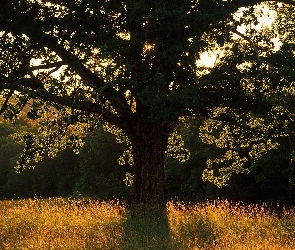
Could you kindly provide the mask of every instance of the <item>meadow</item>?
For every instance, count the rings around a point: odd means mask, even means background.
[[[189,204],[173,202],[167,202],[166,213],[141,211],[132,213],[125,204],[116,200],[107,202],[91,201],[70,201],[60,198],[44,199],[10,200],[0,201],[0,249],[27,250],[52,249],[65,250],[127,249],[153,249],[162,250],[208,249],[261,250],[282,250],[295,249],[295,209],[280,209],[279,213],[275,212],[266,205],[259,206],[254,204],[247,205],[240,203],[233,203],[221,200],[212,202],[193,204]]]

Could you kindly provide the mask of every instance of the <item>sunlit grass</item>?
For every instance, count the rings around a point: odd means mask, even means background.
[[[167,214],[155,213],[131,213],[125,205],[116,201],[106,202],[70,202],[61,198],[48,200],[34,199],[14,201],[0,201],[0,249],[56,249],[60,250],[67,249],[79,250],[86,249],[164,249],[218,249],[222,250],[231,249],[237,250],[241,249],[282,250],[295,249],[295,214],[293,209],[284,210],[279,214],[275,213],[266,206],[245,205],[220,201],[196,204],[167,203]]]
[[[117,249],[120,243],[123,230],[124,214],[124,207],[118,205],[114,202],[110,203],[96,202],[85,204],[79,203],[67,202],[62,199],[42,200],[37,199],[35,200],[22,200],[17,202],[11,201],[2,201],[0,204],[0,248],[7,249],[89,249]]]
[[[273,212],[273,210],[266,206],[248,205],[244,205],[236,203],[230,203],[226,201],[217,201],[213,203],[200,204],[194,205],[168,204],[169,223],[171,232],[171,237],[173,238],[178,249],[213,249],[254,250],[280,250],[295,249],[295,214],[293,209],[284,210],[279,214]]]

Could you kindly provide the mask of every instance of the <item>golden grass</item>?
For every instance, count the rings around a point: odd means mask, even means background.
[[[120,243],[123,229],[122,227],[124,218],[124,206],[119,206],[115,203],[96,202],[85,205],[77,203],[70,203],[61,199],[43,200],[35,199],[33,200],[22,200],[17,202],[11,201],[2,201],[0,204],[0,249],[35,249],[78,249],[116,249]]]
[[[283,250],[295,249],[295,214],[293,209],[283,210],[279,217],[265,206],[244,205],[222,201],[211,203],[191,205],[171,202],[167,203],[167,214],[139,214],[132,216],[125,205],[115,201],[109,202],[68,202],[61,198],[48,200],[38,199],[33,199],[14,201],[0,201],[0,249],[27,250],[55,249],[59,250],[70,249],[76,250],[115,249],[181,249],[215,249],[225,250],[229,249],[238,250]]]
[[[280,216],[274,213],[265,206],[249,205],[247,206],[235,203],[230,203],[226,201],[217,201],[213,203],[200,204],[194,205],[168,204],[169,223],[172,237],[177,245],[179,249],[218,249],[223,250],[227,249],[242,250],[280,250],[295,249],[295,215],[293,209],[283,210]]]

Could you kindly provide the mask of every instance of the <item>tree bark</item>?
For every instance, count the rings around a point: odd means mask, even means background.
[[[160,206],[165,205],[164,188],[165,184],[164,163],[164,159],[168,138],[171,131],[164,125],[159,122],[152,122],[147,119],[142,119],[142,122],[139,121],[136,126],[135,134],[132,136],[131,140],[133,148],[133,152],[135,172],[134,176],[132,196],[132,205],[140,204],[145,206],[148,205],[155,205]]]

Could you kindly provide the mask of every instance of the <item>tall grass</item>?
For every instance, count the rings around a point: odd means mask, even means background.
[[[61,198],[48,200],[34,199],[14,201],[0,201],[0,249],[44,250],[55,249],[59,250],[68,249],[78,250],[115,249],[133,250],[140,249],[181,249],[217,249],[224,250],[229,249],[282,250],[295,249],[295,213],[293,209],[283,209],[280,214],[275,213],[266,206],[246,205],[224,201],[217,201],[213,203],[186,204],[167,202],[167,213],[131,213],[126,206],[115,201],[107,202],[69,202]]]
[[[230,203],[226,201],[216,201],[213,203],[200,204],[194,205],[168,204],[168,208],[169,222],[171,234],[177,249],[210,249],[257,250],[280,250],[295,249],[295,214],[293,209],[284,209],[279,213],[274,213],[272,209],[266,206],[250,205],[245,205],[237,203]]]
[[[90,203],[85,205],[81,203],[67,202],[62,199],[55,199],[45,200],[35,199],[36,200],[6,201],[0,202],[0,249],[30,249],[34,250],[41,249],[47,250],[52,249],[80,249],[118,249],[122,238],[125,208],[116,204],[115,202],[111,203],[99,202],[101,203]]]

